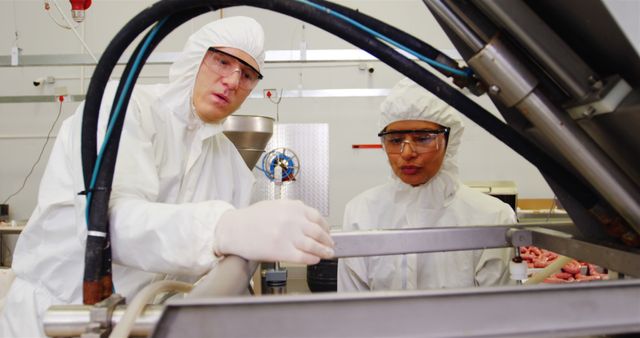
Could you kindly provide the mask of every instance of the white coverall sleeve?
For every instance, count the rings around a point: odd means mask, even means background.
[[[369,291],[370,289],[367,282],[363,277],[363,273],[366,269],[364,258],[340,258],[338,262],[337,281],[337,292],[364,291]]]
[[[478,264],[476,266],[476,275],[475,279],[476,285],[483,286],[487,286],[504,285],[510,283],[509,268],[509,262],[513,254],[513,248],[498,248],[494,249],[488,249],[482,250]],[[501,209],[498,213],[495,224],[513,224],[517,223],[515,214],[511,208],[505,205],[505,208]]]
[[[234,206],[224,201],[208,201],[197,203],[170,204],[156,202],[159,194],[159,176],[152,144],[154,134],[152,117],[142,117],[132,100],[124,125],[118,155],[110,204],[110,223],[114,262],[149,272],[188,275],[200,275],[209,271],[217,260],[213,253],[215,225],[222,214]]]
[[[354,257],[352,258],[340,258],[338,262],[337,279],[337,292],[368,291],[370,290],[367,277],[367,259],[364,257]],[[354,202],[348,203],[345,209],[345,213],[343,223],[343,231],[355,231],[359,230],[355,219]]]

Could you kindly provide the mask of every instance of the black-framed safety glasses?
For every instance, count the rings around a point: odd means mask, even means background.
[[[231,75],[236,72],[240,72],[240,78],[239,87],[246,89],[252,89],[256,86],[257,82],[263,78],[263,75],[251,65],[245,61],[233,55],[213,47],[210,47],[204,59],[204,63],[211,69],[218,74],[225,77]]]

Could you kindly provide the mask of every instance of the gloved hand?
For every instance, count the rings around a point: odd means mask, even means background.
[[[216,255],[237,255],[249,260],[272,262],[281,261],[309,264],[317,264],[321,258],[332,258],[334,254],[334,243],[329,234],[329,225],[317,210],[305,205],[301,201],[285,200],[270,200],[256,203],[246,208],[226,211],[221,217],[216,226],[214,244],[214,251]]]

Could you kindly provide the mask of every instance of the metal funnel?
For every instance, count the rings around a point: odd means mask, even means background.
[[[253,169],[258,160],[262,154],[273,133],[274,119],[269,117],[261,116],[237,115],[230,115],[225,121],[223,125],[224,130],[223,132],[234,144],[240,153],[243,159],[249,168]]]

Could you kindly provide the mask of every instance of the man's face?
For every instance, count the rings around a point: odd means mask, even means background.
[[[219,122],[237,110],[250,93],[252,88],[243,88],[240,84],[243,71],[250,71],[249,67],[238,63],[238,71],[233,71],[230,75],[224,76],[216,72],[215,68],[211,66],[212,62],[220,62],[220,60],[213,59],[215,52],[207,51],[201,64],[195,82],[193,93],[193,102],[196,112],[202,121],[209,123],[215,123]],[[239,49],[227,47],[221,47],[217,49],[232,56],[244,61],[256,69],[258,69],[257,63],[250,55]],[[222,62],[226,62],[225,58]]]
[[[425,183],[435,176],[441,167],[443,162],[446,149],[445,133],[433,134],[425,134],[434,137],[433,143],[427,147],[424,139],[420,139],[420,135],[408,133],[387,134],[392,137],[391,141],[396,143],[396,152],[398,152],[397,144],[404,143],[401,147],[402,151],[398,153],[389,153],[390,147],[385,147],[390,165],[394,173],[398,177],[405,183],[413,186],[417,186]],[[444,129],[440,125],[429,121],[411,120],[397,121],[388,125],[384,132],[405,131],[434,131]]]

